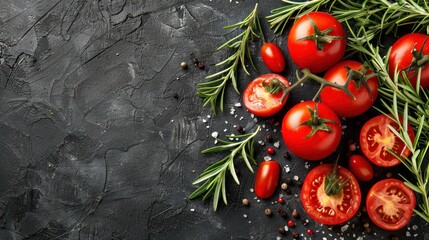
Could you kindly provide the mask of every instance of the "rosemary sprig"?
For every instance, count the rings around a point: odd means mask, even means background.
[[[281,34],[284,30],[290,18],[295,18],[313,11],[317,11],[320,7],[324,7],[328,5],[328,2],[332,6],[337,1],[327,0],[320,0],[300,1],[280,0],[287,5],[271,10],[271,15],[267,16],[268,22],[270,23],[270,27],[277,33]]]
[[[242,67],[246,74],[250,75],[245,63],[247,58],[249,60],[254,69],[256,69],[248,46],[249,40],[251,40],[255,37],[257,38],[262,37],[264,40],[264,37],[258,15],[258,3],[253,10],[243,21],[224,27],[225,29],[242,28],[245,30],[217,48],[217,51],[225,48],[232,49],[234,53],[224,60],[216,64],[217,67],[224,66],[224,69],[216,73],[210,75],[205,78],[210,81],[198,84],[197,92],[198,96],[202,97],[204,106],[211,104],[211,109],[215,114],[218,98],[220,101],[219,106],[221,111],[223,111],[225,89],[228,82],[231,81],[236,92],[239,93],[237,82],[237,74],[239,66]]]
[[[391,131],[403,141],[413,154],[410,158],[406,158],[396,155],[407,168],[414,178],[414,181],[409,179],[402,175],[406,185],[422,196],[422,202],[417,209],[413,210],[426,221],[429,222],[429,165],[426,160],[429,147],[429,123],[425,120],[429,119],[429,91],[425,89],[419,89],[420,85],[414,88],[408,80],[406,74],[400,75],[398,70],[393,79],[388,75],[388,65],[387,58],[383,58],[378,47],[374,47],[369,41],[364,45],[355,43],[350,46],[363,54],[371,68],[377,71],[381,84],[379,90],[382,104],[384,108],[378,110],[390,117],[400,126],[400,130],[398,131],[391,127]],[[408,135],[408,122],[416,132],[414,141],[412,141]],[[419,73],[418,78],[421,78]]]
[[[203,154],[220,152],[230,150],[230,154],[206,168],[199,176],[199,178],[193,182],[194,186],[196,184],[204,183],[190,195],[188,199],[193,199],[203,195],[203,201],[208,199],[209,197],[213,196],[213,208],[216,212],[220,197],[222,197],[224,203],[227,204],[226,183],[226,173],[229,172],[237,184],[241,184],[235,171],[234,161],[237,156],[242,158],[249,170],[254,173],[251,163],[256,164],[256,160],[254,158],[254,148],[253,146],[255,137],[260,130],[260,126],[253,132],[240,135],[228,135],[227,138],[232,139],[238,139],[241,141],[230,141],[217,138],[216,139],[221,145],[209,148],[202,151]]]

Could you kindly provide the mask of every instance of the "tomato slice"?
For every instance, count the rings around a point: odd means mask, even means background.
[[[361,193],[358,182],[351,172],[345,168],[337,166],[337,175],[341,183],[347,180],[343,189],[338,194],[329,196],[326,194],[324,186],[327,175],[333,172],[335,165],[331,164],[322,164],[317,166],[309,172],[304,181],[301,191],[301,199],[304,209],[311,218],[321,223],[329,225],[336,225],[346,222],[354,216],[358,210],[361,202]]]
[[[405,143],[394,134],[389,128],[389,125],[399,132],[400,126],[386,115],[379,115],[372,118],[365,123],[362,128],[360,134],[360,144],[362,151],[367,158],[375,164],[382,167],[391,167],[399,164],[401,161],[388,151],[392,151],[399,156],[408,157],[411,151],[406,147]],[[411,126],[408,124],[408,135],[413,142],[415,136]]]
[[[248,84],[246,88],[243,93],[243,102],[246,108],[252,113],[257,116],[264,117],[272,116],[282,109],[286,102],[289,95],[287,95],[282,99],[284,91],[282,90],[274,94],[269,93],[266,89],[263,84],[267,84],[272,81],[277,80],[286,87],[290,86],[289,82],[286,78],[281,75],[277,74],[265,74],[256,78]]]
[[[396,179],[385,179],[376,183],[369,191],[366,200],[366,206],[368,214],[373,223],[382,229],[391,231],[398,230],[407,225],[411,218],[416,202],[416,198],[414,192],[401,181]]]

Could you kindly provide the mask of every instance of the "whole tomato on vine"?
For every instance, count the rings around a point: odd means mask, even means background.
[[[342,131],[340,120],[333,110],[324,104],[311,101],[306,101],[297,104],[290,109],[284,116],[281,130],[284,141],[289,150],[297,156],[306,160],[320,160],[332,154],[337,148],[340,142]]]

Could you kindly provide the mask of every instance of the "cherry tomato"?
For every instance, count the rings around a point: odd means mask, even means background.
[[[358,210],[361,202],[361,193],[358,182],[351,172],[345,168],[337,166],[335,170],[335,165],[331,164],[321,164],[312,169],[307,175],[302,186],[301,193],[301,200],[304,209],[311,218],[318,222],[329,225],[336,225],[346,222],[354,216]],[[337,189],[327,187],[327,186],[337,185]],[[339,185],[344,184],[342,189]],[[336,178],[337,184],[334,182]]]
[[[256,174],[254,186],[255,193],[257,197],[262,198],[268,198],[273,195],[277,187],[279,181],[280,175],[280,166],[278,162],[274,160],[266,161],[261,163]]]
[[[421,73],[421,80],[420,85],[425,88],[429,88],[429,69],[428,60],[419,62],[424,55],[429,55],[429,44],[428,40],[429,36],[424,34],[418,33],[411,33],[405,35],[400,38],[392,45],[390,53],[388,60],[389,64],[389,76],[393,79],[395,71],[396,65],[398,70],[405,71],[408,78],[411,84],[415,87],[417,80],[417,70],[420,66],[422,68]],[[421,55],[416,54],[417,58],[414,58],[413,52],[416,53],[420,52]]]
[[[289,34],[287,43],[290,56],[295,64],[302,69],[308,68],[312,73],[319,73],[324,71],[331,67],[341,60],[344,55],[346,47],[346,38],[344,29],[341,24],[336,18],[329,14],[324,12],[312,12],[298,18],[291,28]]]
[[[360,134],[360,145],[363,153],[370,161],[379,166],[384,167],[389,167],[397,165],[401,162],[388,151],[390,150],[399,156],[408,157],[411,151],[406,147],[405,143],[398,138],[389,128],[389,125],[398,131],[399,131],[399,125],[395,122],[385,115],[378,115],[367,121],[362,127]],[[408,135],[413,142],[415,136],[411,126],[408,124]]]
[[[272,116],[273,115],[282,109],[286,102],[289,94],[284,95],[283,87],[289,87],[290,85],[288,80],[284,77],[280,75],[276,74],[264,74],[251,81],[243,92],[243,102],[245,107],[252,113],[257,116],[264,117]],[[270,93],[270,89],[274,91],[274,93]]]
[[[398,230],[406,226],[411,219],[416,202],[416,198],[414,192],[400,180],[394,179],[384,179],[373,185],[369,191],[366,200],[366,206],[368,214],[373,223],[382,229],[391,231]]]
[[[374,171],[369,161],[364,157],[360,155],[353,155],[349,157],[348,164],[349,169],[357,179],[363,181],[367,181],[371,180],[374,176]]]
[[[350,60],[346,60],[338,63],[327,71],[323,77],[330,82],[340,85],[345,85],[350,74],[352,79],[349,83],[348,88],[354,98],[348,95],[343,90],[328,86],[323,89],[320,95],[321,102],[327,105],[341,117],[354,117],[362,114],[368,110],[374,103],[378,95],[378,79],[372,75],[373,71],[365,69],[362,63]]]
[[[271,72],[278,73],[282,72],[285,68],[286,62],[283,54],[282,51],[279,46],[274,43],[270,42],[265,42],[262,46],[260,50],[260,54],[265,65]]]
[[[311,101],[307,101],[296,104],[285,115],[282,124],[282,135],[285,143],[289,150],[297,156],[307,160],[319,160],[328,156],[334,152],[339,145],[342,133],[341,123],[335,112],[322,103],[318,103]]]

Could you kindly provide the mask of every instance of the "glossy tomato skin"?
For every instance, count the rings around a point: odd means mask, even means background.
[[[343,223],[347,221],[353,217],[359,209],[361,201],[361,193],[358,182],[351,172],[345,168],[337,165],[337,173],[341,181],[349,179],[343,189],[338,194],[329,196],[325,193],[324,186],[327,174],[334,170],[335,165],[331,164],[322,164],[317,166],[308,173],[303,183],[301,190],[301,199],[304,209],[311,218],[320,223],[328,225],[335,225]]]
[[[323,104],[312,101],[306,101],[297,104],[290,109],[285,115],[282,122],[282,129],[281,129],[284,142],[290,151],[297,156],[306,160],[319,160],[328,156],[334,152],[339,145],[342,133],[341,123],[340,120],[334,112],[330,108]],[[318,111],[319,117],[333,121],[325,124],[330,127],[331,132],[319,130],[313,135],[309,137],[311,131],[311,127],[303,124],[303,123],[311,118],[311,114],[307,107],[309,107],[314,110],[318,105]]]
[[[276,73],[280,73],[284,71],[286,64],[286,62],[282,51],[279,46],[274,43],[270,42],[265,42],[262,46],[260,50],[260,54],[264,64],[270,71]]]
[[[394,179],[385,179],[378,182],[372,186],[367,195],[366,202],[366,206],[368,214],[373,223],[382,229],[392,231],[398,230],[406,226],[411,219],[416,202],[416,198],[414,192],[400,180]]]
[[[353,98],[341,90],[328,86],[323,89],[320,95],[321,102],[327,105],[336,112],[339,117],[353,117],[361,115],[369,109],[374,103],[378,95],[378,80],[375,76],[367,80],[369,91],[361,82],[360,84],[353,81],[349,82],[348,88],[355,98]],[[346,60],[340,62],[331,68],[325,73],[324,78],[330,82],[340,85],[345,85],[348,77],[348,72],[347,67],[357,71],[361,69],[363,70],[363,64],[359,62],[351,60]],[[373,74],[371,70],[366,71],[366,75]]]
[[[349,169],[357,179],[363,181],[367,181],[371,180],[374,176],[374,172],[373,168],[370,163],[366,158],[361,155],[356,154],[349,157],[348,164]]]
[[[346,45],[345,31],[341,24],[336,18],[329,14],[324,12],[312,12],[302,16],[294,23],[289,32],[287,45],[289,53],[293,61],[299,68],[303,69],[307,68],[314,73],[319,73],[326,70],[341,60],[345,53]],[[301,40],[315,33],[310,18],[311,18],[317,27],[322,31],[332,27],[332,31],[327,35],[332,36],[337,36],[343,38],[338,40],[333,40],[329,43],[325,43],[322,50],[318,50],[314,40]]]
[[[408,69],[411,64],[413,59],[413,55],[412,52],[415,48],[418,52],[423,48],[423,54],[428,56],[429,52],[429,42],[424,43],[429,40],[429,36],[424,34],[418,33],[410,33],[405,35],[400,38],[392,45],[390,53],[388,60],[389,66],[389,76],[393,79],[395,71],[396,65],[398,70],[404,70]],[[429,88],[429,64],[422,68],[421,77],[421,81],[420,85],[425,88]],[[414,87],[416,86],[417,76],[417,71],[407,71],[407,76]]]
[[[363,153],[372,163],[382,167],[391,167],[400,164],[400,160],[399,160],[388,151],[393,150],[398,155],[405,157],[409,156],[411,152],[401,140],[389,129],[389,125],[398,131],[399,131],[399,125],[392,120],[387,116],[382,114],[369,119],[362,127],[360,133],[360,146]],[[415,135],[410,125],[408,125],[408,134],[411,140],[414,141]]]
[[[259,167],[255,177],[255,181],[254,185],[255,195],[260,198],[268,198],[273,195],[277,187],[279,181],[280,175],[280,166],[278,162],[274,160],[266,161],[261,163]]]
[[[280,81],[285,87],[289,87],[290,85],[289,81],[281,75],[277,74],[264,74],[259,76],[249,83],[245,90],[243,92],[243,102],[245,107],[252,113],[257,116],[262,117],[266,117],[271,116],[275,114],[282,109],[286,102],[288,97],[288,95],[281,101],[283,95],[283,91],[275,94],[271,94],[264,88],[263,83],[264,81],[268,81],[276,79]]]

